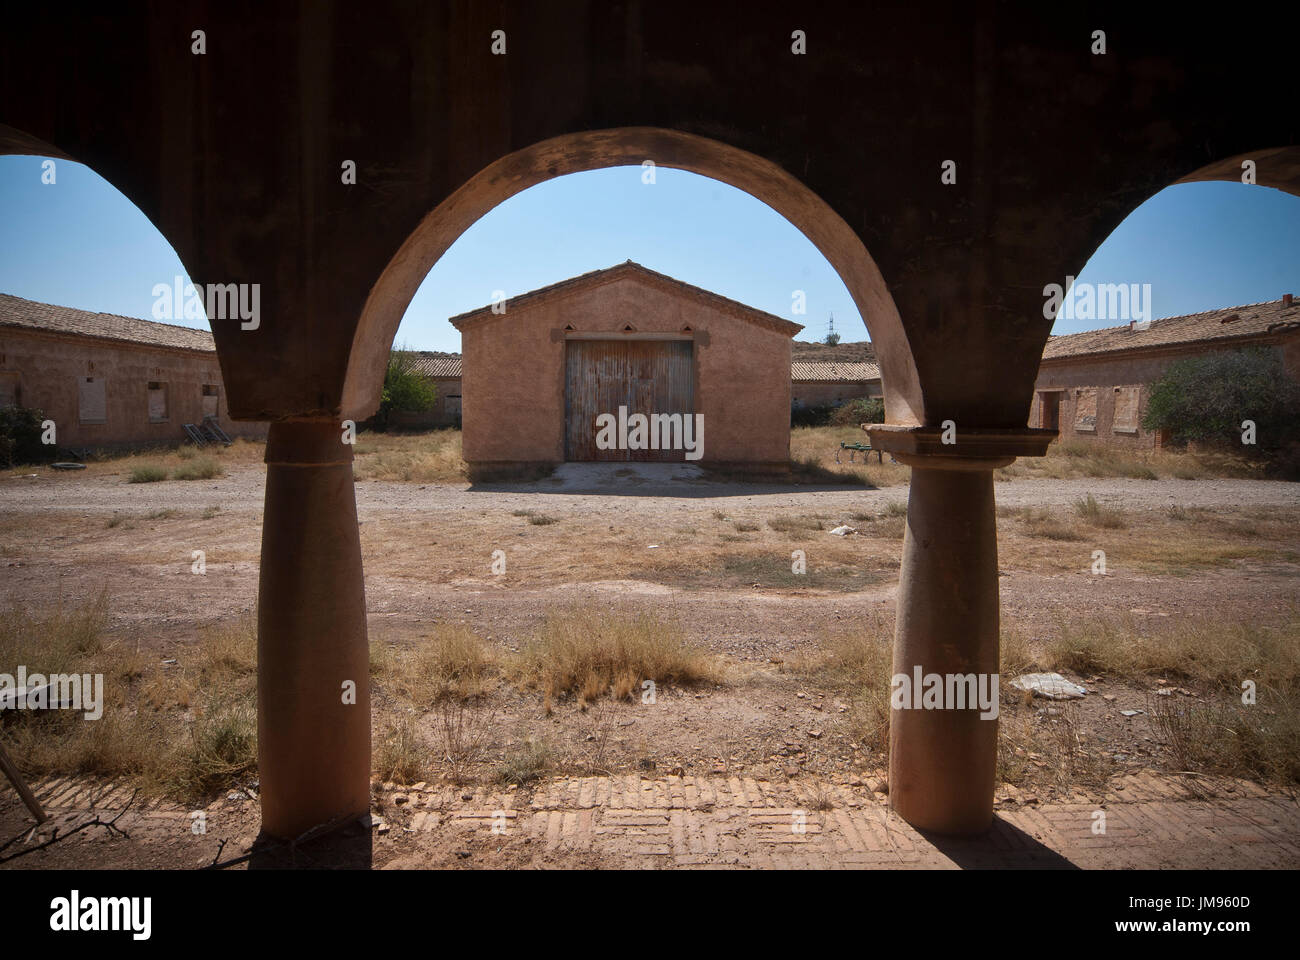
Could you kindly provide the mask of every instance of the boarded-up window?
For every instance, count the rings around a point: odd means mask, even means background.
[[[0,407],[21,405],[21,392],[18,372],[0,372]]]
[[[168,407],[167,386],[165,382],[150,381],[148,385],[148,414],[150,422],[161,422],[168,420]]]
[[[1113,432],[1122,433],[1136,434],[1139,426],[1139,409],[1140,387],[1134,385],[1114,387],[1114,403]]]
[[[80,423],[101,424],[106,422],[106,401],[105,382],[104,378],[88,377],[80,377],[78,384],[79,418]]]
[[[218,417],[218,389],[216,385],[212,384],[204,384],[202,387],[202,415],[205,417]]]
[[[1097,388],[1076,388],[1075,393],[1075,430],[1091,432],[1096,431],[1097,419]]]

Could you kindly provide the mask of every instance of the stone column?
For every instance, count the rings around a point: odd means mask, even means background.
[[[290,840],[312,828],[369,812],[370,752],[369,660],[363,575],[352,471],[352,447],[342,442],[341,423],[325,419],[280,421],[270,425],[266,453],[267,473],[258,608],[258,732],[263,834]]]
[[[914,679],[935,673],[946,680],[951,675],[975,675],[978,683],[999,673],[999,596],[993,470],[1013,462],[1017,454],[1042,455],[1054,431],[957,431],[955,444],[944,444],[940,429],[870,426],[872,446],[889,451],[912,468],[897,608],[892,674]],[[997,750],[997,716],[983,717],[977,702],[958,710],[945,696],[940,709],[890,709],[889,803],[907,821],[918,828],[948,834],[974,834],[988,829],[992,822]]]

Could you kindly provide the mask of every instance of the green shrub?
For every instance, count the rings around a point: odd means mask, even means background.
[[[835,410],[831,404],[792,408],[791,419],[791,427],[810,427],[825,426],[830,423],[830,419]]]
[[[408,349],[393,349],[390,354],[381,395],[381,401],[375,424],[382,429],[386,429],[394,412],[404,412],[417,413],[426,411],[432,408],[438,397],[436,385],[416,370],[417,356]]]
[[[1173,442],[1203,441],[1220,442],[1241,449],[1242,421],[1251,420],[1256,424],[1256,450],[1262,453],[1273,453],[1300,439],[1300,385],[1286,374],[1280,353],[1277,349],[1256,347],[1233,351],[1223,351],[1174,362],[1153,385],[1143,422],[1144,430],[1167,430]]]
[[[10,468],[17,464],[46,462],[55,458],[55,445],[42,443],[42,424],[45,418],[43,413],[38,409],[15,406],[0,407],[0,460]]]
[[[881,398],[867,397],[860,397],[847,402],[835,409],[830,418],[830,422],[835,425],[856,425],[862,423],[883,423],[885,418],[884,402]]]

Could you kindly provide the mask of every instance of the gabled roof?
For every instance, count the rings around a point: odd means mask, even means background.
[[[636,278],[704,300],[716,308],[783,333],[791,337],[804,328],[800,325],[649,269],[630,260],[611,267],[593,271],[507,299],[508,309],[514,309],[553,297],[570,294],[626,278]],[[449,322],[459,330],[479,321],[497,316],[488,305],[450,318]]]
[[[875,363],[876,359],[874,346],[870,341],[852,342],[843,342],[833,345],[795,340],[792,344],[792,361],[857,363],[862,362]]]
[[[7,327],[110,340],[144,345],[215,353],[215,344],[210,331],[136,318],[87,311],[26,300],[15,296],[0,293],[0,329]]]
[[[437,379],[458,378],[462,376],[461,359],[461,354],[430,351],[413,352],[414,358],[414,368],[416,372],[426,377]]]
[[[882,377],[876,364],[866,362],[794,361],[791,366],[793,382],[822,382],[827,381],[860,382],[878,380]]]
[[[1208,343],[1263,336],[1285,329],[1300,329],[1300,303],[1295,302],[1289,307],[1283,306],[1284,300],[1218,309],[1189,315],[1153,320],[1147,329],[1132,329],[1128,325],[1051,337],[1044,350],[1043,359],[1048,360],[1193,343]]]

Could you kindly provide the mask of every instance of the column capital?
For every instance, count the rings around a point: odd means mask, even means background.
[[[956,422],[951,436],[955,442],[944,443],[944,427],[931,425],[862,424],[874,449],[892,453],[900,462],[910,466],[933,469],[966,470],[993,469],[1010,464],[1018,457],[1035,457],[1045,455],[1048,445],[1058,436],[1056,430],[1033,428],[993,428],[965,427]]]

